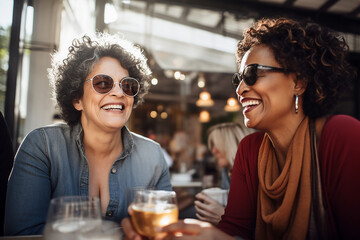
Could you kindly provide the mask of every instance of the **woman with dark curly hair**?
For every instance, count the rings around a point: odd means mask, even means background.
[[[360,146],[360,122],[352,117],[343,115],[331,115],[331,110],[342,91],[354,74],[346,60],[347,44],[339,35],[314,23],[308,22],[300,22],[283,18],[277,19],[263,19],[258,21],[244,33],[244,38],[238,45],[237,56],[239,67],[239,73],[235,73],[233,80],[239,100],[242,105],[245,125],[261,131],[247,136],[240,142],[233,169],[228,203],[221,221],[215,228],[203,222],[190,221],[179,222],[161,229],[170,233],[182,232],[186,235],[198,235],[196,239],[235,239],[266,239],[358,239],[360,235]],[[135,235],[128,221],[125,218],[122,222],[126,235],[131,236]]]
[[[133,133],[125,126],[134,107],[143,101],[143,97],[148,91],[151,73],[141,49],[117,35],[98,34],[92,38],[86,36],[74,40],[66,58],[62,59],[59,52],[53,55],[52,67],[48,72],[61,115],[66,124],[58,124],[40,128],[29,133],[22,143],[16,155],[13,170],[8,184],[5,220],[5,235],[42,234],[49,204],[52,198],[71,195],[79,195],[99,197],[103,216],[106,219],[118,222],[127,215],[126,189],[132,187],[151,187],[164,190],[171,190],[169,172],[160,145],[149,139]]]

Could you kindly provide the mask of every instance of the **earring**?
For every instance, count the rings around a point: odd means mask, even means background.
[[[295,98],[295,111],[297,115],[298,112],[298,96],[296,93]]]

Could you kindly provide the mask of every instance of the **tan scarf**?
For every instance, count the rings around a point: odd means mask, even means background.
[[[269,136],[265,134],[259,151],[258,162],[258,171],[259,183],[257,213],[255,239],[306,239],[310,212],[311,196],[310,174],[311,158],[310,137],[308,123],[308,117],[305,117],[298,127],[291,143],[289,149],[283,169],[279,169],[279,166],[274,149]]]

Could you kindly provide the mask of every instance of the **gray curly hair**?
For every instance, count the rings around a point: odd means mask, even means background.
[[[143,98],[149,90],[152,72],[147,64],[147,58],[145,57],[141,48],[126,40],[118,34],[97,33],[92,37],[85,35],[78,39],[74,39],[71,46],[69,47],[67,56],[64,59],[61,52],[55,52],[52,56],[52,64],[48,71],[48,75],[52,89],[53,98],[55,99],[59,109],[61,118],[71,127],[80,122],[81,112],[74,108],[73,102],[80,99],[83,95],[83,86],[87,76],[91,71],[94,65],[103,57],[112,57],[118,60],[123,68],[127,70],[130,76],[137,79],[140,84],[140,91],[134,98],[134,108],[138,105],[143,102]]]

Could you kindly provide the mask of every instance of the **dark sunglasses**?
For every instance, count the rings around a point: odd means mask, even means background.
[[[255,84],[258,78],[258,69],[263,70],[277,72],[287,72],[287,70],[283,68],[268,66],[256,64],[250,64],[246,66],[245,67],[242,73],[234,73],[232,79],[232,83],[237,90],[237,88],[243,79],[246,85],[251,86]]]
[[[91,81],[92,83],[92,88],[98,93],[102,94],[106,94],[110,92],[115,86],[115,83],[112,77],[109,76],[104,74],[99,74],[92,77],[92,78],[85,81]],[[140,85],[137,79],[130,77],[125,77],[120,80],[119,85],[122,90],[126,96],[133,97],[135,97],[138,93],[140,89]]]

